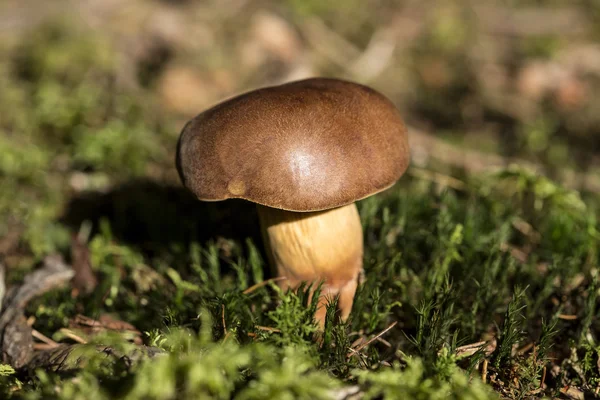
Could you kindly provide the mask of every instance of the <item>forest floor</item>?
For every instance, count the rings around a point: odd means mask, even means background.
[[[533,1],[511,6],[495,1],[402,2],[374,1],[366,13],[358,0],[334,6],[315,1],[132,1],[101,0],[40,2],[8,0],[0,3],[0,270],[0,399],[53,399],[303,398],[308,399],[445,398],[596,398],[600,392],[599,293],[598,289],[600,185],[600,102],[592,95],[600,90],[600,9],[595,2],[556,1],[543,6]],[[187,120],[222,99],[253,88],[316,75],[334,76],[367,84],[387,95],[407,119],[412,156],[410,169],[393,188],[357,203],[364,231],[366,276],[356,295],[352,316],[345,324],[328,321],[321,343],[315,341],[314,311],[305,294],[279,291],[267,266],[255,209],[244,201],[199,202],[180,185],[173,157],[179,132]]]

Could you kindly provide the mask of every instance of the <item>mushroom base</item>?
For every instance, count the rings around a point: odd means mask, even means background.
[[[356,204],[352,204],[329,210],[316,212],[294,212],[266,207],[259,205],[257,207],[266,249],[271,263],[276,269],[277,275],[288,279],[280,281],[280,286],[285,289],[289,288],[296,289],[302,282],[313,283],[314,288],[323,281],[317,312],[315,318],[322,329],[325,321],[326,306],[335,296],[339,296],[338,306],[342,320],[346,320],[350,313],[363,263],[363,233]]]

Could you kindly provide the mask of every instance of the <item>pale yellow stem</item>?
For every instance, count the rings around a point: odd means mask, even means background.
[[[295,289],[303,282],[318,284],[324,281],[319,302],[319,308],[315,317],[320,326],[323,328],[327,303],[334,297],[339,295],[338,305],[342,319],[346,320],[351,310],[359,276],[362,270],[363,248],[363,233],[356,205],[352,204],[329,210],[317,212],[293,212],[261,206],[257,206],[266,248],[272,265],[276,268],[278,276],[288,278],[279,282],[281,287]]]

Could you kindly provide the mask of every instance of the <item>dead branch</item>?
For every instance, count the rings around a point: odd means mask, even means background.
[[[33,352],[33,345],[32,328],[28,326],[25,316],[22,310],[17,310],[16,315],[9,321],[4,330],[1,343],[2,353],[2,361],[12,366],[18,370],[27,364]]]
[[[22,372],[31,372],[38,368],[58,372],[62,372],[78,368],[83,365],[96,354],[102,353],[111,358],[116,362],[123,362],[128,366],[143,358],[151,358],[164,352],[160,349],[151,347],[131,345],[131,350],[123,352],[112,347],[86,344],[60,345],[38,333],[35,335],[46,342],[46,349],[36,352],[33,341],[34,333],[24,314],[24,309],[33,298],[39,296],[56,287],[69,281],[74,275],[73,269],[63,261],[61,256],[57,255],[45,257],[43,267],[27,275],[21,285],[13,288],[6,293],[4,278],[4,265],[0,262],[0,303],[5,305],[0,311],[0,348],[2,355],[2,361],[9,364]],[[109,325],[114,328],[134,328],[130,325],[123,322],[111,319],[97,324]],[[76,339],[74,333],[71,338]]]
[[[4,267],[0,266],[2,292],[1,301],[3,305],[0,318],[0,345],[3,362],[8,363],[18,369],[24,367],[29,361],[33,353],[33,345],[32,328],[25,317],[24,310],[30,300],[68,281],[73,275],[72,269],[63,262],[61,256],[47,256],[44,260],[44,267],[27,275],[21,286],[13,288],[5,294]]]
[[[63,284],[72,278],[74,274],[73,270],[65,263],[59,255],[51,255],[44,258],[44,267],[27,275],[22,285],[8,292],[4,298],[5,305],[0,320],[0,332],[17,316],[20,311],[24,310],[28,302],[32,299],[50,290]]]

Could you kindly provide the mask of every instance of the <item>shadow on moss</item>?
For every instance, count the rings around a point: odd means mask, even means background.
[[[234,199],[221,202],[203,202],[198,200],[183,187],[170,185],[146,179],[129,181],[106,192],[86,192],[72,198],[64,212],[60,222],[77,231],[86,220],[92,224],[92,235],[98,232],[101,219],[107,220],[116,239],[123,243],[136,246],[152,254],[159,254],[176,246],[188,247],[193,241],[202,244],[222,238],[243,242],[248,237],[255,243],[262,243],[261,235],[256,212],[253,204],[245,201]]]

